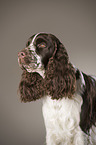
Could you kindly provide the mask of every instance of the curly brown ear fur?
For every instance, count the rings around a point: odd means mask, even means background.
[[[19,86],[19,90],[21,101],[26,102],[34,101],[38,99],[39,99],[44,96],[44,90],[42,86],[42,83],[43,79],[39,74],[35,72],[33,73],[29,73],[26,71],[24,71],[22,75],[22,76]]]
[[[75,92],[75,86],[76,82],[75,71],[72,65],[69,61],[68,55],[66,50],[63,45],[59,42],[59,40],[55,38],[55,50],[53,55],[49,60],[48,67],[47,65],[45,76],[45,83],[44,83],[46,87],[46,89],[48,93],[48,94],[52,96],[52,99],[57,99],[65,97],[67,97],[71,98],[72,96]]]

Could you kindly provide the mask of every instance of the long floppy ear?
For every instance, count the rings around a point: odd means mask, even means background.
[[[22,75],[22,76],[19,86],[19,90],[21,101],[26,102],[34,101],[38,99],[39,99],[44,96],[44,89],[42,84],[43,80],[43,79],[39,74],[35,72],[33,73],[29,73],[26,71],[24,71]]]
[[[52,35],[51,37],[52,37],[54,43],[55,49],[53,55],[49,60],[47,68],[45,74],[45,86],[49,95],[53,98],[51,99],[59,99],[65,97],[69,97],[70,99],[75,92],[75,86],[76,82],[75,71],[72,65],[69,61],[68,55],[66,50],[63,45],[56,37]]]

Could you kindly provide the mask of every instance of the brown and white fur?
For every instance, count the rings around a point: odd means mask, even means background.
[[[49,145],[92,145],[90,144],[96,145],[96,127],[95,129],[96,121],[96,78],[85,74],[78,69],[74,66],[72,64],[69,59],[67,52],[63,44],[54,35],[46,33],[38,33],[29,38],[25,48],[18,53],[18,61],[20,66],[23,70],[22,77],[19,85],[19,89],[21,101],[26,102],[30,102],[42,98],[43,103],[43,107],[42,107],[45,125],[46,131],[46,144]]]

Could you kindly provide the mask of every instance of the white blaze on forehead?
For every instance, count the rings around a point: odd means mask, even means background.
[[[36,38],[39,34],[44,34],[46,32],[42,32],[38,33],[34,36],[30,45],[34,45],[34,42]]]
[[[35,48],[33,48],[34,47],[34,42],[36,38],[40,33],[38,33],[33,37],[31,44],[29,45],[30,46],[30,50],[33,50],[34,51]],[[33,46],[33,47],[32,47]],[[32,48],[33,48],[33,49]]]
[[[33,37],[31,45],[32,43],[32,46],[36,38],[40,33],[38,33]]]
[[[40,56],[37,55],[35,49],[34,42],[36,38],[40,33],[37,33],[33,38],[31,44],[30,43],[29,47],[33,54],[37,59],[37,63],[40,64],[41,67],[41,60]]]
[[[37,64],[34,65],[38,65],[37,69],[32,70],[34,69],[29,69],[32,67],[28,66],[30,67],[27,67],[27,71],[29,72],[33,71],[31,72],[39,72],[41,69],[43,72],[42,68],[43,70],[42,66],[43,67],[42,65],[41,58],[38,54],[37,56],[35,45],[34,47],[34,42],[36,38],[39,34],[40,34],[42,33],[37,33],[33,38],[31,44],[28,46],[28,50],[29,48],[31,50],[33,55],[35,56],[37,60]],[[44,72],[43,73],[44,75]],[[41,73],[40,72],[40,74],[41,74]]]

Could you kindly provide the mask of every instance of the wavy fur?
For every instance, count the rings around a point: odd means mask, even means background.
[[[26,102],[34,101],[43,98],[43,114],[45,123],[46,131],[46,144],[49,145],[87,145],[96,144],[95,135],[96,137],[96,127],[95,129],[96,121],[96,81],[94,78],[83,73],[77,69],[70,63],[68,55],[66,50],[63,44],[54,35],[45,33],[39,33],[32,36],[28,41],[26,45],[26,48],[21,51],[18,55],[19,59],[19,64],[23,71],[22,77],[19,85],[19,89],[21,101]],[[92,133],[91,131],[92,128]]]
[[[52,99],[58,99],[62,98],[66,96],[70,98],[72,98],[72,96],[75,92],[76,80],[75,71],[72,65],[69,61],[69,60],[66,50],[61,43],[57,48],[57,50],[53,57],[52,56],[49,60],[48,66],[46,70],[45,77],[45,84],[47,91],[50,96],[52,96]]]
[[[84,88],[85,87],[84,91],[82,95],[83,100],[83,104],[81,108],[82,112],[81,110],[81,118],[80,125],[82,129],[85,133],[89,134],[90,130],[90,129],[92,126],[92,125],[96,126],[96,83],[95,79],[90,76],[87,75],[83,73],[84,78],[86,86],[85,84]]]
[[[19,90],[21,101],[25,102],[29,102],[34,101],[43,97],[44,95],[44,89],[42,85],[43,79],[39,74],[35,72],[33,73],[29,73],[26,71],[25,70],[22,74],[22,76],[19,86]]]

